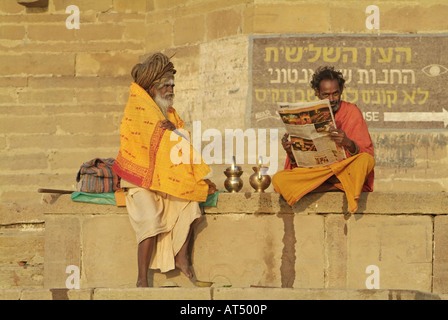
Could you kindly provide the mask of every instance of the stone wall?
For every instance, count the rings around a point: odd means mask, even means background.
[[[0,287],[42,286],[44,221],[40,195],[35,191],[41,187],[74,189],[76,172],[82,163],[96,157],[116,157],[119,143],[119,126],[131,79],[129,73],[132,66],[147,53],[160,50],[172,55],[177,70],[176,107],[190,130],[194,121],[201,121],[202,130],[215,129],[222,133],[226,129],[248,129],[247,120],[250,103],[251,37],[258,35],[305,34],[360,34],[364,35],[393,34],[404,35],[413,33],[444,35],[448,29],[445,17],[448,7],[444,0],[379,1],[381,24],[380,30],[368,30],[365,25],[368,2],[338,1],[206,0],[95,0],[49,0],[47,8],[26,8],[15,0],[0,2],[0,148],[3,152],[0,156],[0,257]],[[378,154],[388,155],[378,159],[376,171],[376,191],[446,191],[446,130],[423,130],[410,132],[398,130],[393,132],[371,132]],[[65,11],[69,5],[78,5],[80,12],[80,29],[67,29],[66,21],[70,14]],[[212,166],[214,180],[222,187],[224,164]],[[245,163],[244,180],[251,174],[251,165]],[[412,166],[402,166],[403,153],[405,159],[412,158]],[[279,150],[279,169],[285,157]],[[243,191],[250,190],[247,182]]]
[[[439,193],[383,193],[379,192],[361,195],[357,214],[347,217],[342,213],[347,211],[347,202],[342,192],[307,195],[292,208],[276,193],[220,193],[217,207],[205,208],[205,215],[194,231],[194,242],[191,249],[193,268],[198,280],[212,282],[214,287],[243,287],[371,289],[370,285],[375,285],[374,289],[414,290],[443,294],[448,292],[448,282],[446,254],[447,216],[447,195]],[[135,286],[137,275],[137,249],[136,240],[125,209],[109,205],[97,205],[72,202],[69,196],[65,195],[45,207],[45,261],[44,288],[65,288],[67,279],[74,273],[66,270],[67,266],[79,267],[79,288],[131,288]],[[195,283],[189,280],[176,269],[164,274],[151,270],[149,280],[152,287],[172,286],[194,287]]]

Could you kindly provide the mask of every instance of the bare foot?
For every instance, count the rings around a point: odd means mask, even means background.
[[[193,276],[193,274],[190,268],[188,258],[185,256],[181,256],[177,255],[175,261],[176,268],[180,269],[180,270],[187,278],[191,279]]]
[[[148,284],[146,280],[137,280],[136,287],[149,287]]]

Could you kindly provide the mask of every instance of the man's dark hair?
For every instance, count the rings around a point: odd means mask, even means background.
[[[319,91],[320,89],[319,85],[322,80],[337,80],[339,85],[339,87],[342,91],[344,87],[345,81],[341,72],[337,71],[335,71],[333,66],[322,66],[324,67],[319,67],[315,72],[310,83],[312,88]]]

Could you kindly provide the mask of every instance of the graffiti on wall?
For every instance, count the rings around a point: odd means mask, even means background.
[[[383,36],[333,35],[321,36],[252,36],[251,41],[252,77],[250,127],[281,127],[281,123],[276,113],[276,102],[303,102],[317,99],[310,86],[310,82],[315,69],[323,65],[331,65],[342,72],[346,81],[342,99],[357,104],[362,111],[369,128],[386,129],[443,129],[448,127],[448,92],[443,84],[448,81],[448,37],[441,35],[427,36],[391,35]]]

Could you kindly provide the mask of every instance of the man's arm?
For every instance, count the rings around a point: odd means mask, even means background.
[[[344,135],[337,130],[340,136],[339,138],[349,155],[354,155],[358,153],[367,153],[374,156],[374,147],[369,133],[368,128],[361,111],[356,105],[347,103],[343,101],[345,108],[337,113],[336,112],[335,119],[339,130],[343,131]],[[342,116],[338,113],[344,111]],[[357,149],[353,148],[357,145]]]

